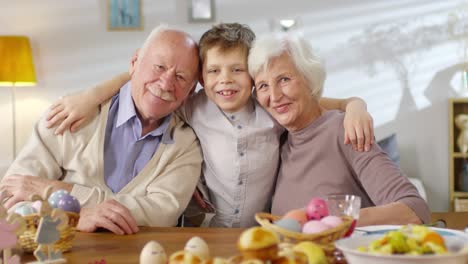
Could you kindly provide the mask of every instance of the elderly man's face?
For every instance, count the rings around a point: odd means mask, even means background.
[[[142,122],[159,120],[177,109],[186,98],[196,82],[198,78],[198,58],[196,44],[190,39],[182,33],[173,31],[167,31],[161,33],[154,39],[149,44],[146,49],[140,50],[143,53],[131,64],[130,69],[132,89],[132,97]]]
[[[307,123],[308,117],[308,112],[312,106],[311,101],[312,97],[305,78],[296,68],[288,53],[283,54],[270,60],[269,67],[258,73],[254,78],[258,102],[283,126],[289,131],[293,131],[304,127],[304,123]]]

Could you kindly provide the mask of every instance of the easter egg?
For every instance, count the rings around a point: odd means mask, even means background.
[[[331,227],[336,227],[342,224],[343,222],[341,218],[337,216],[327,216],[323,218],[320,221],[325,224]]]
[[[327,225],[317,220],[312,220],[308,222],[303,226],[302,231],[304,233],[313,234],[322,232],[331,228]]]
[[[328,209],[326,201],[320,198],[313,198],[308,204],[306,208],[306,212],[307,214],[308,220],[319,220],[324,217],[329,215],[328,214]]]
[[[20,206],[15,209],[15,213],[20,214],[18,215],[24,216],[33,214],[37,213],[36,209],[32,207],[33,206],[29,203],[26,203]]]
[[[209,249],[207,244],[202,238],[195,236],[190,239],[186,244],[184,250],[189,252],[195,256],[199,257],[202,260],[208,260],[210,257]]]
[[[305,209],[296,209],[288,212],[282,217],[285,218],[293,219],[299,222],[301,225],[302,226],[308,221],[306,211]]]
[[[51,207],[54,208],[58,208],[58,204],[61,199],[66,195],[69,195],[67,191],[62,189],[61,189],[54,192],[49,196],[48,201]]]
[[[293,232],[301,232],[301,230],[302,228],[300,223],[294,219],[290,218],[283,218],[273,223],[275,224],[275,225]]]
[[[57,208],[66,211],[78,213],[80,212],[80,204],[78,200],[74,197],[68,194],[64,195],[63,195],[58,202]]]
[[[32,202],[31,206],[37,211],[35,212],[40,212],[40,210],[42,205],[42,201],[38,200],[37,200],[33,202]]]
[[[140,264],[166,264],[167,262],[167,256],[164,249],[158,242],[154,241],[151,241],[146,244],[141,252],[140,257]]]

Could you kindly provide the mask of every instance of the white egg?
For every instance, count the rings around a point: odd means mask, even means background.
[[[209,249],[207,244],[202,238],[198,237],[192,237],[186,244],[184,250],[198,257],[202,260],[208,260],[210,257]]]
[[[154,241],[150,241],[145,245],[140,254],[140,264],[166,264],[167,262],[167,257],[166,253],[164,249],[158,242]]]

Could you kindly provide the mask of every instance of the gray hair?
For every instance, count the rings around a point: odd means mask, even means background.
[[[259,72],[268,68],[268,64],[272,59],[281,55],[286,52],[291,58],[296,68],[305,78],[309,85],[308,84],[312,96],[318,99],[321,95],[323,90],[323,86],[326,76],[325,70],[320,58],[314,53],[310,44],[301,36],[297,34],[285,33],[274,33],[262,36],[255,40],[250,51],[248,61],[248,67],[250,75],[254,78]]]
[[[159,25],[153,29],[141,47],[141,52],[138,53],[138,58],[141,58],[142,55],[147,48],[154,39],[159,36],[159,34],[169,31],[173,31],[178,32],[187,36],[187,38],[191,40],[196,44],[197,42],[187,33],[177,28],[170,26],[166,24],[161,24]]]

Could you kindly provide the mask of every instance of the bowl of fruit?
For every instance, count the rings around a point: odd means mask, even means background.
[[[468,240],[466,235],[454,235],[455,233],[445,231],[420,225],[407,225],[394,230],[391,230],[383,234],[375,234],[355,236],[338,240],[335,244],[338,249],[341,250],[349,264],[367,263],[384,264],[415,264],[419,263],[424,264],[440,263],[447,264],[466,264],[468,259]]]

